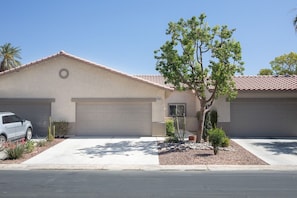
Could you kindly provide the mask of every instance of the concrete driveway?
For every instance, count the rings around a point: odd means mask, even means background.
[[[297,165],[297,139],[231,139],[233,140],[244,148],[258,157],[264,161],[271,165]]]
[[[101,165],[159,165],[157,145],[157,137],[116,138],[112,137],[99,138],[93,137],[73,137],[75,138],[70,138],[32,158],[22,163],[28,165],[90,165],[94,164]]]

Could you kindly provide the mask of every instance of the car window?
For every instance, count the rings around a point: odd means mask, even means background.
[[[3,124],[5,124],[17,122],[21,122],[22,121],[21,118],[17,117],[19,116],[14,115],[11,115],[7,116],[3,116],[3,122],[2,120]]]
[[[3,116],[2,120],[3,124],[7,124],[11,122],[10,120],[10,116]]]

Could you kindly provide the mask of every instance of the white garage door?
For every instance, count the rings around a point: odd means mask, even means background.
[[[118,102],[106,103],[99,102],[99,103],[76,103],[77,119],[77,131],[76,129],[78,135],[86,135],[127,136],[151,136],[152,111],[152,107],[151,103],[122,103]]]

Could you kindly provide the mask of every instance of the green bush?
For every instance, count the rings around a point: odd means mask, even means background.
[[[13,160],[21,158],[25,151],[25,147],[23,143],[15,142],[17,143],[10,143],[8,144],[6,149],[7,157],[8,159]]]
[[[230,140],[227,136],[223,138],[223,141],[221,146],[224,147],[229,147],[230,145]]]
[[[175,136],[175,132],[174,121],[171,119],[170,119],[166,121],[166,136],[173,137]]]
[[[66,134],[67,136],[69,129],[69,123],[65,121],[54,121],[53,124],[55,126],[56,136],[59,137],[65,137]]]
[[[214,128],[209,131],[209,140],[212,145],[214,150],[214,154],[216,155],[217,154],[219,150],[219,146],[222,146],[222,144],[225,138],[226,138],[226,134],[225,133],[222,129],[218,128]]]
[[[30,153],[34,150],[35,146],[35,143],[31,140],[27,141],[24,145],[25,149],[25,152]]]
[[[179,138],[175,136],[171,136],[165,139],[166,144],[167,143],[178,143],[181,141],[178,139]]]
[[[212,128],[216,128],[218,120],[218,114],[216,110],[214,109],[210,111],[209,114],[210,120],[212,127]]]

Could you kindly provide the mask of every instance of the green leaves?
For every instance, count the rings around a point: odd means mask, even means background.
[[[161,46],[159,50],[155,51],[155,57],[157,61],[156,68],[165,78],[167,83],[171,83],[178,89],[191,89],[195,91],[198,98],[201,99],[206,100],[206,92],[212,93],[216,89],[212,97],[214,98],[220,95],[225,95],[233,97],[236,94],[235,85],[232,77],[237,73],[242,73],[244,68],[241,59],[241,48],[240,43],[231,38],[235,30],[236,29],[228,29],[227,25],[210,27],[205,21],[206,15],[202,14],[197,18],[195,16],[187,20],[181,19],[176,23],[172,22],[169,23],[166,33],[171,39]]]
[[[7,43],[1,46],[0,47],[0,72],[3,71],[16,67],[21,65],[20,61],[17,59],[21,59],[20,54],[21,49],[17,48],[19,47],[14,47],[10,44],[12,43]]]
[[[275,58],[274,60],[270,62],[273,72],[278,75],[283,75],[288,74],[290,75],[297,74],[297,53],[291,52],[289,54],[285,54]]]

